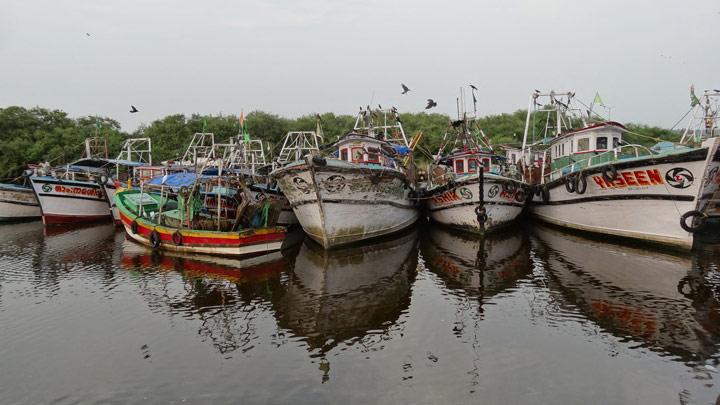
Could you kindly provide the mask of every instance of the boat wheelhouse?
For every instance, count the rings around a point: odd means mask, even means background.
[[[353,131],[342,137],[334,145],[335,151],[327,155],[306,155],[301,159],[274,170],[271,174],[289,201],[300,223],[307,234],[326,248],[349,244],[399,231],[413,224],[419,216],[417,199],[414,198],[415,190],[414,166],[408,165],[405,160],[412,154],[396,110],[374,110],[368,109],[359,111]]]
[[[531,210],[532,214],[544,221],[576,229],[644,240],[688,249],[692,247],[695,232],[704,226],[710,204],[719,182],[715,179],[720,161],[718,150],[720,139],[716,136],[706,136],[693,142],[684,139],[679,143],[661,142],[651,147],[624,141],[622,136],[630,132],[620,123],[600,119],[587,125],[584,114],[573,114],[580,110],[574,106],[574,93],[534,93],[531,97],[523,144],[523,151],[537,153],[537,146],[544,146],[540,176],[535,177],[526,159],[525,175],[535,183],[536,190]],[[544,116],[545,128],[538,143],[530,139],[535,128],[529,124],[539,116]],[[717,108],[708,107],[704,115],[712,117]],[[704,105],[712,105],[706,93]]]

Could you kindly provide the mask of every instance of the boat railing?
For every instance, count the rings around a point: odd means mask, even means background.
[[[638,144],[629,144],[627,145],[622,145],[590,157],[574,161],[572,163],[557,169],[544,176],[547,182],[555,180],[565,175],[590,167],[600,164],[604,164],[630,158],[636,158],[641,156],[641,152],[645,152],[649,155],[656,154],[645,146]]]

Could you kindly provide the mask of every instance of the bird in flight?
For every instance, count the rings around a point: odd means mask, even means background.
[[[401,94],[405,94],[410,91],[411,91],[406,85],[401,83],[401,86],[403,90]]]
[[[478,90],[476,86],[472,84],[468,85],[474,90]]]
[[[437,104],[434,100],[430,99],[427,99],[427,107],[426,105],[425,109],[429,109],[437,106]]]
[[[135,113],[139,111],[134,105],[131,105],[131,110],[128,112],[132,113]]]
[[[89,37],[92,35],[88,32],[86,32],[85,35]]]

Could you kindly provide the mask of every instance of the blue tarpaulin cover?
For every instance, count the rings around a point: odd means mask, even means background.
[[[165,181],[164,180],[164,185],[171,188],[171,189],[176,190],[184,186],[189,187],[197,181],[198,177],[195,173],[177,173],[168,175]],[[159,186],[163,184],[163,178],[166,176],[159,176],[154,178],[147,182],[147,184]]]
[[[397,154],[403,155],[410,154],[411,150],[409,147],[401,145],[394,144],[392,145]]]

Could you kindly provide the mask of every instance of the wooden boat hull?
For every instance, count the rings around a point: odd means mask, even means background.
[[[104,187],[96,183],[80,181],[72,181],[43,176],[39,177],[32,176],[30,180],[41,209],[44,224],[67,224],[105,220],[109,220],[112,215],[107,197],[113,198],[106,193],[114,193],[114,188]]]
[[[317,165],[309,157],[300,164],[293,164],[276,170],[273,174],[284,194],[288,199],[304,231],[313,239],[327,249],[350,244],[400,231],[414,224],[419,216],[417,201],[411,198],[411,191],[406,177],[402,172],[386,168],[356,165],[328,158],[324,165]]]
[[[285,228],[279,227],[256,229],[249,229],[237,232],[223,232],[181,229],[156,224],[144,218],[137,216],[124,206],[120,197],[126,190],[115,195],[115,203],[118,208],[121,222],[128,236],[139,243],[151,247],[151,233],[157,232],[160,242],[156,249],[186,253],[196,253],[225,256],[240,256],[261,254],[281,249],[286,234]],[[131,190],[131,194],[138,191]]]
[[[432,220],[441,224],[476,233],[488,232],[512,224],[520,215],[524,209],[526,198],[526,184],[512,179],[493,175],[485,175],[483,184],[484,202],[487,218],[482,229],[475,210],[480,206],[479,197],[479,179],[475,177],[466,177],[450,184],[429,190],[426,199],[429,213]]]
[[[680,226],[681,215],[694,210],[706,211],[720,182],[718,171],[720,166],[719,137],[704,142],[703,148],[662,157],[613,162],[618,174],[614,182],[603,179],[602,173],[609,165],[594,167],[583,171],[587,184],[585,193],[569,192],[565,185],[566,175],[541,187],[533,198],[531,213],[539,219],[554,224],[575,229],[638,239],[690,249],[694,240],[693,233],[687,231]]]
[[[22,187],[12,184],[0,184],[0,222],[5,221],[11,221],[33,219],[39,219],[41,215],[40,207],[34,194],[31,188]]]

